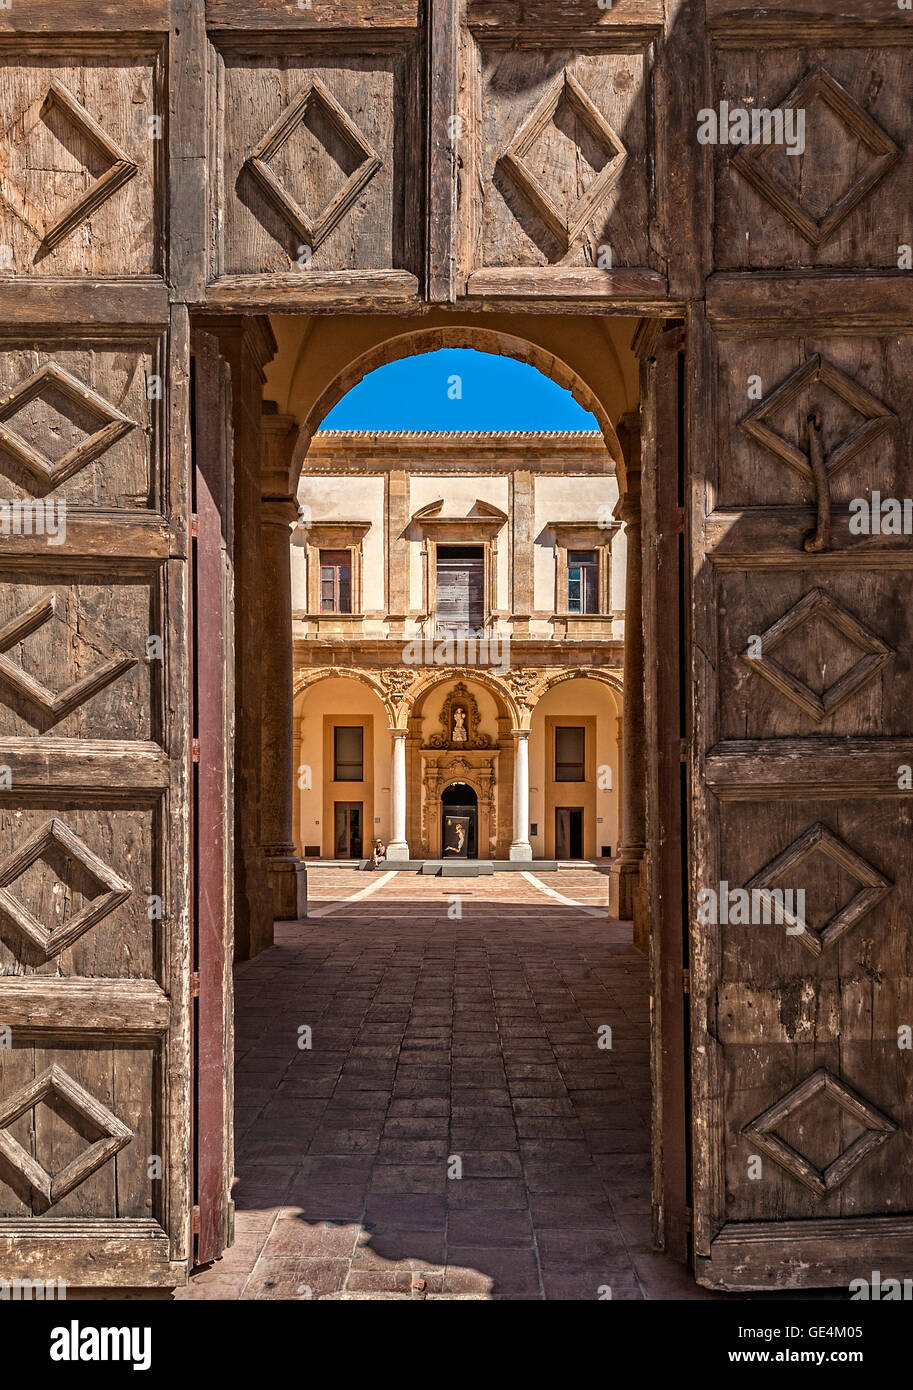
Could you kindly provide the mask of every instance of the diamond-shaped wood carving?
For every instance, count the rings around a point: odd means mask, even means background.
[[[769,422],[780,411],[792,405],[806,389],[819,382],[864,418],[862,423],[843,438],[824,460],[828,475],[832,476],[845,467],[875,440],[887,431],[896,417],[892,411],[861,385],[816,353],[778,386],[741,421],[739,427],[747,435],[787,464],[809,482],[813,482],[813,473],[808,456],[799,446],[776,431]]]
[[[47,960],[59,954],[111,913],[132,894],[132,888],[86,845],[81,838],[59,819],[55,817],[33,834],[0,864],[0,910]],[[15,881],[55,844],[80,864],[92,880],[105,891],[89,902],[71,918],[54,929],[47,928],[11,890]]]
[[[822,217],[815,217],[807,210],[786,181],[762,162],[768,146],[757,145],[741,147],[731,163],[752,185],[800,234],[812,247],[819,247],[828,241],[843,221],[885,176],[901,156],[902,150],[833,76],[820,66],[811,71],[779,106],[778,110],[803,109],[807,112],[815,100],[824,103],[843,125],[862,144],[869,155],[850,187],[832,203]]]
[[[0,400],[0,448],[4,449],[45,487],[56,486],[99,457],[117,441],[136,427],[134,423],[97,393],[57,364],[48,362]],[[100,421],[98,429],[56,461],[47,458],[13,428],[11,422],[31,401],[41,397],[50,388],[55,388]]]
[[[571,72],[566,68],[553,82],[538,105],[514,135],[498,162],[511,178],[564,249],[570,251],[619,177],[628,157],[621,139]],[[527,157],[557,111],[562,101],[566,102],[608,157],[608,161],[583,193],[570,208],[562,212],[529,167]]]
[[[129,657],[114,657],[103,661],[91,671],[62,690],[56,693],[11,660],[6,652],[48,622],[56,612],[57,596],[52,594],[36,602],[0,629],[0,679],[35,706],[46,716],[56,721],[84,702],[136,664],[136,659]]]
[[[0,1103],[0,1154],[25,1180],[41,1209],[47,1210],[92,1175],[133,1139],[133,1132],[108,1109],[59,1066],[53,1065]],[[42,1102],[56,1098],[60,1099],[101,1135],[83,1154],[52,1175],[6,1131],[18,1118]]]
[[[855,694],[876,675],[894,654],[891,648],[861,623],[855,616],[820,589],[813,588],[759,637],[760,655],[753,655],[754,642],[740,653],[740,658],[818,723]],[[816,619],[825,620],[861,652],[860,659],[820,695],[775,660],[772,654],[783,641]]]
[[[51,83],[46,93],[16,118],[0,137],[0,199],[41,241],[36,260],[52,251],[121,187],[137,174],[138,166],[103,129],[65,86],[55,79]],[[27,132],[48,115],[54,107],[75,130],[90,143],[108,166],[103,174],[57,216],[51,218],[36,207],[5,171],[7,161],[3,149],[14,127]]]
[[[783,923],[795,929],[792,934],[816,957],[853,927],[889,894],[894,885],[843,840],[819,822],[813,825],[771,861],[744,886],[750,892],[757,890],[764,895],[788,875],[792,880],[788,887],[798,888],[797,872],[802,864],[817,852],[857,881],[861,889],[823,927],[816,929],[782,908]],[[773,907],[775,900],[768,899]]]
[[[345,215],[367,184],[382,166],[382,162],[363,133],[318,77],[313,76],[267,133],[246,161],[245,167],[256,180],[270,202],[307,246],[315,251]],[[352,152],[360,157],[360,162],[342,187],[322,210],[312,216],[283,188],[269,166],[271,161],[287,142],[313,106],[318,108]]]
[[[886,1141],[898,1128],[895,1123],[825,1068],[820,1068],[741,1130],[742,1134],[784,1169],[821,1197],[839,1187],[866,1156]],[[773,1132],[782,1123],[796,1114],[821,1093],[825,1094],[851,1118],[865,1127],[865,1132],[822,1171],[794,1148]]]

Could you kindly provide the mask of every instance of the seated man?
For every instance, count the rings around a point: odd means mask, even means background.
[[[372,866],[375,870],[381,861],[385,859],[386,855],[386,847],[380,839],[375,839],[373,847],[372,862]]]

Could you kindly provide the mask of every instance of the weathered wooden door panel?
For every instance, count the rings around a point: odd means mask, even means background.
[[[901,1268],[913,1245],[913,1108],[901,1033],[911,997],[909,881],[913,808],[901,774],[913,754],[913,716],[908,695],[913,633],[905,600],[913,559],[908,535],[855,535],[849,520],[852,499],[908,495],[910,411],[904,381],[911,339],[817,333],[804,324],[705,327],[695,319],[694,354],[696,437],[714,442],[694,457],[693,545],[696,705],[693,787],[696,799],[692,893],[697,1268],[706,1283],[759,1288],[772,1281],[811,1287],[847,1279],[873,1257],[878,1268]],[[793,916],[764,912],[764,891],[789,889],[806,897]],[[821,452],[830,518],[820,508],[812,457]],[[754,906],[737,906],[730,889],[756,894]]]
[[[197,331],[193,336],[193,425],[195,541],[193,551],[193,728],[199,751],[193,782],[194,888],[194,968],[197,978],[194,1024],[194,1204],[198,1210],[193,1264],[201,1265],[216,1259],[231,1239],[230,1190],[233,1165],[233,1072],[226,1062],[232,1039],[231,925],[234,919],[233,752],[232,742],[234,690],[231,634],[234,630],[231,556],[233,552],[231,401],[230,371],[213,336]]]
[[[0,252],[5,280],[0,287],[0,823],[0,1022],[6,1031],[0,1053],[0,1250],[5,1276],[61,1278],[69,1285],[172,1285],[185,1279],[189,1232],[189,1019],[187,599],[187,442],[189,340],[186,309],[169,306],[166,284],[168,101],[165,80],[170,9],[166,5],[36,6],[27,2],[0,13]]]
[[[795,141],[792,151],[787,144],[738,148],[722,143],[714,148],[716,213],[714,259],[716,270],[821,267],[896,268],[902,223],[895,226],[896,212],[905,203],[913,159],[909,144],[908,94],[913,76],[913,51],[903,44],[872,46],[827,42],[819,29],[817,43],[799,35],[791,48],[759,48],[751,41],[737,48],[734,36],[713,54],[717,97],[735,110],[755,108],[783,114]]]
[[[185,511],[182,429],[167,433],[167,409],[186,411],[187,336],[179,311],[169,331],[165,304],[158,328],[107,322],[92,336],[81,325],[48,324],[27,343],[9,330],[0,343],[0,372],[13,389],[0,434],[0,471],[5,492],[0,569],[0,762],[10,770],[0,806],[0,1019],[10,1030],[11,1048],[0,1050],[0,1244],[6,1269],[83,1283],[173,1283],[183,1276],[187,1221],[187,923],[185,593],[182,522]],[[90,1241],[106,1242],[107,1260],[86,1261]],[[24,372],[34,384],[15,394]]]
[[[5,46],[0,54],[0,130],[4,150],[0,228],[4,273],[39,279],[85,275],[116,277],[162,275],[164,151],[162,131],[165,109],[163,38],[129,39],[100,33],[90,52],[71,50],[69,57],[57,48],[50,62],[46,45]]]
[[[423,53],[417,5],[403,3],[373,8],[326,6],[298,9],[266,3],[207,5],[212,44],[212,195],[219,234],[213,247],[208,301],[219,306],[288,308],[316,303],[408,301],[418,295],[423,256],[422,197],[424,182]]]
[[[650,173],[652,154],[649,116],[654,45],[663,27],[663,4],[616,7],[599,12],[580,6],[546,6],[532,16],[527,5],[467,3],[464,10],[459,62],[459,98],[454,138],[459,175],[457,286],[464,295],[508,299],[629,297],[635,302],[666,293],[666,278],[649,236],[655,211]]]

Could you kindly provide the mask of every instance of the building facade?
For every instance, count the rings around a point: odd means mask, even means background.
[[[387,846],[388,860],[458,858],[533,860],[609,858],[618,848],[626,544],[613,461],[601,433],[370,433],[322,431],[311,442],[298,489],[300,520],[291,545],[294,658],[294,840],[301,858],[366,859],[377,837]]]

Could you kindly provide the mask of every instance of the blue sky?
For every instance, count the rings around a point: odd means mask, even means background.
[[[595,418],[576,403],[571,394],[525,363],[468,349],[447,349],[403,359],[375,370],[349,392],[323,420],[322,429],[395,430],[590,430],[598,428]]]

